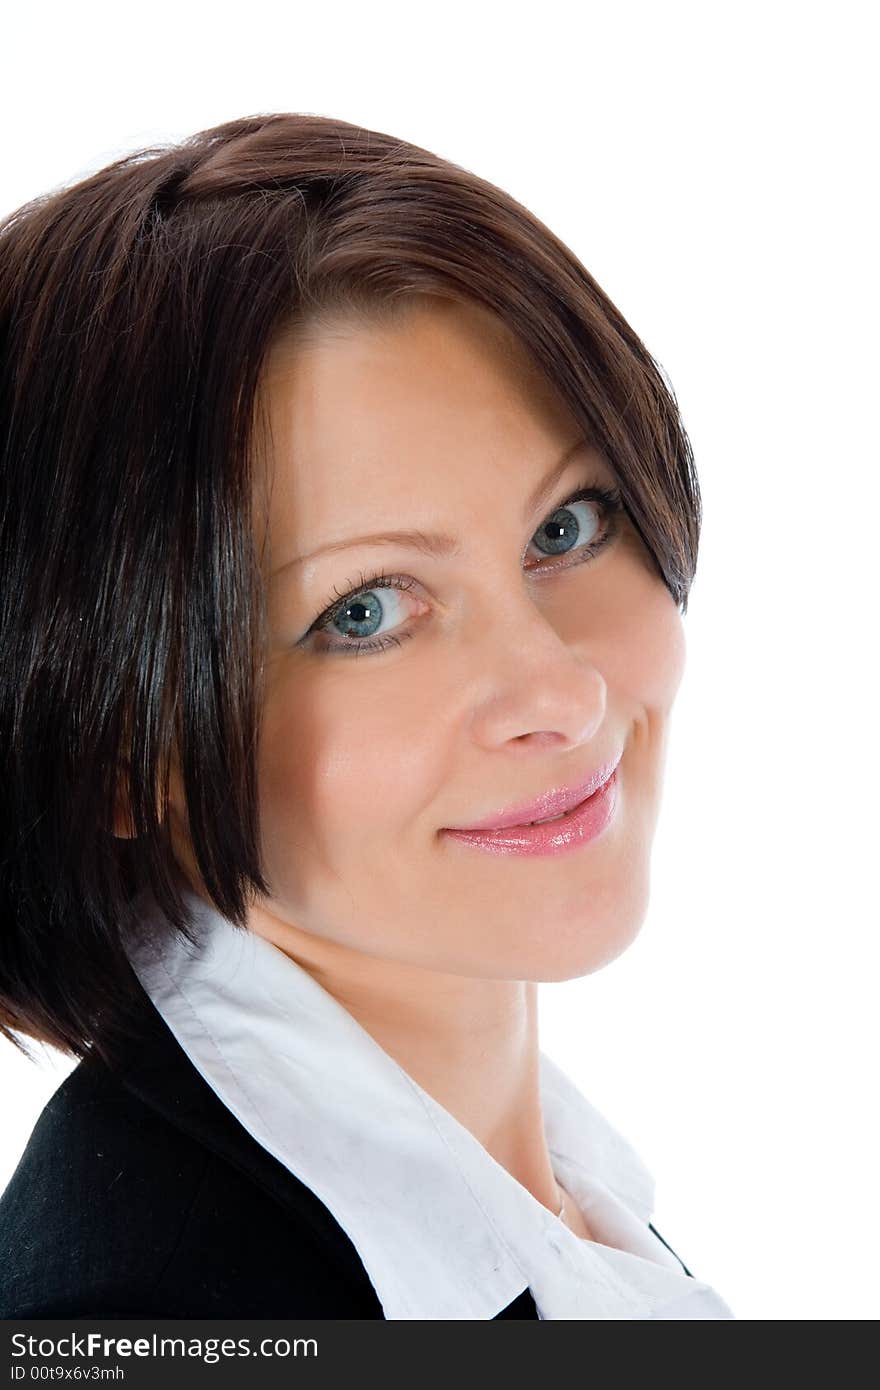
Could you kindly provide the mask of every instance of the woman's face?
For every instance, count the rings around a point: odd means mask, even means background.
[[[680,614],[625,513],[603,547],[607,518],[594,502],[572,503],[563,549],[549,549],[542,528],[581,485],[614,487],[613,469],[594,449],[576,444],[578,424],[495,318],[480,308],[427,301],[392,325],[338,324],[274,349],[264,380],[272,434],[271,464],[256,482],[269,485],[266,562],[270,634],[258,770],[265,870],[274,893],[253,907],[253,928],[271,938],[322,943],[455,975],[555,981],[585,974],[618,955],[637,933],[647,907],[650,848],[659,806],[667,727],[686,651]],[[496,811],[581,780],[619,755],[616,814],[599,836],[562,855],[492,854],[449,837],[443,828],[470,825]],[[431,555],[402,542],[358,539],[400,531],[448,534],[457,549]],[[528,501],[565,454],[569,458],[538,507]],[[336,621],[322,630],[308,630],[331,603]],[[383,572],[407,588],[374,581]],[[383,647],[353,651],[358,641]]]

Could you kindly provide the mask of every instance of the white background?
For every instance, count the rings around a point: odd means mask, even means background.
[[[693,1270],[714,1285],[741,1319],[875,1319],[880,1311],[876,1276],[878,1155],[876,1097],[878,686],[877,226],[871,205],[877,174],[876,46],[869,40],[869,4],[681,3],[367,5],[222,7],[162,4],[42,6],[5,17],[0,212],[134,148],[248,114],[293,109],[344,118],[422,144],[510,190],[567,242],[627,317],[671,378],[695,449],[706,511],[700,561],[686,622],[688,664],[673,723],[648,918],[637,944],[595,977],[542,988],[542,1045],[635,1144],[658,1179],[656,1224]],[[9,1178],[40,1110],[73,1062],[37,1049],[38,1067],[0,1041],[0,1189]]]

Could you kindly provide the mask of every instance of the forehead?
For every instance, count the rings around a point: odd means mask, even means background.
[[[440,496],[477,492],[520,470],[524,493],[535,475],[546,469],[548,458],[577,433],[577,425],[559,395],[506,325],[482,306],[420,299],[389,320],[373,323],[361,318],[334,318],[279,340],[269,354],[261,385],[270,437],[257,478],[272,550],[284,558],[319,542],[339,517],[353,516],[363,532],[389,524],[427,524]],[[428,516],[415,517],[416,499],[424,499]]]

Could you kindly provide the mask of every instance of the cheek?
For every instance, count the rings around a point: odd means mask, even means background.
[[[613,699],[616,693],[621,717],[629,727],[626,772],[628,818],[627,825],[634,860],[641,864],[646,892],[649,851],[661,807],[671,711],[683,676],[686,654],[684,623],[674,600],[662,582],[643,573],[626,611],[629,615],[620,631],[626,637],[618,642],[608,663],[614,665],[608,676]]]
[[[346,678],[346,672],[316,673],[313,683],[301,667],[269,691],[262,722],[259,776],[265,850],[306,846],[322,858],[338,857],[342,845],[346,856],[358,857],[357,846],[375,839],[374,830],[407,823],[419,805],[421,775],[417,751],[429,718],[419,719],[417,699],[401,699],[398,680]]]
[[[630,576],[628,584],[618,588],[610,625],[611,640],[603,650],[603,671],[608,682],[610,698],[618,697],[627,701],[633,710],[642,709],[644,717],[662,721],[670,713],[683,676],[686,657],[686,642],[683,620],[674,600],[662,582],[642,572]]]

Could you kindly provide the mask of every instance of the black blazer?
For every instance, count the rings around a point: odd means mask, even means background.
[[[76,1065],[45,1106],[0,1202],[0,1319],[103,1317],[208,1318],[384,1318],[381,1305],[351,1239],[316,1195],[250,1135],[194,1067],[142,987],[136,982],[142,1041],[125,1045],[113,1070],[91,1055]],[[526,1289],[497,1318],[538,1319],[535,1302]]]

